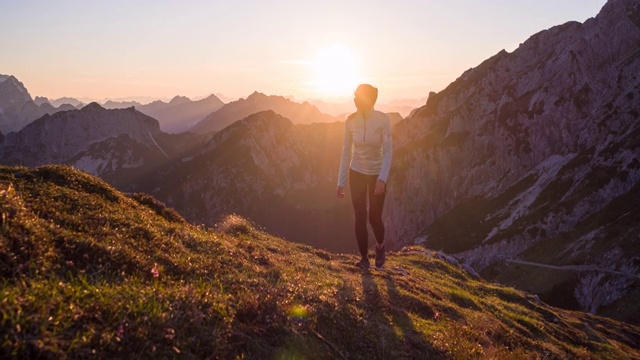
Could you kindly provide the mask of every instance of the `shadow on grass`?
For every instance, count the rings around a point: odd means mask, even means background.
[[[444,354],[440,353],[427,339],[424,334],[417,330],[404,305],[408,302],[419,307],[416,311],[425,317],[427,312],[433,316],[433,311],[428,304],[422,303],[415,298],[402,295],[398,290],[394,280],[390,277],[385,278],[388,299],[385,301],[371,273],[364,272],[362,276],[364,299],[365,319],[369,319],[369,325],[376,328],[364,330],[371,333],[376,340],[374,353],[379,354],[379,358],[405,358],[414,354],[421,354],[426,358],[432,359],[445,358]]]

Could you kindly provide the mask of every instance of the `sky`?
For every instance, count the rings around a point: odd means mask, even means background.
[[[91,100],[144,98],[168,100],[177,95],[198,99],[211,94],[224,95],[227,101],[247,96],[256,91],[272,95],[291,96],[299,100],[316,99],[331,101],[350,98],[357,83],[370,83],[379,88],[380,101],[426,98],[430,91],[441,91],[465,71],[502,50],[512,51],[533,34],[568,21],[583,22],[599,12],[606,0],[362,0],[358,1],[344,0],[214,0],[150,1],[0,0],[0,74],[13,75],[24,84],[32,96],[45,96],[53,100],[65,96]]]

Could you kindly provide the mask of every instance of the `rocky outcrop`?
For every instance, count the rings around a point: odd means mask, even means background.
[[[639,201],[640,171],[640,45],[640,2],[628,0],[612,0],[605,5],[598,16],[583,23],[571,22],[535,34],[512,53],[501,52],[465,73],[442,92],[431,94],[426,104],[397,126],[395,132],[395,162],[385,214],[390,235],[400,245],[411,243],[420,235],[427,246],[455,254],[486,275],[511,280],[503,272],[510,271],[502,260],[516,258],[555,264],[596,264],[604,268],[637,274],[640,261],[638,240],[629,235],[640,227],[627,219],[640,219],[639,211],[627,205]],[[588,284],[606,281],[584,280],[594,275],[578,272],[570,284],[581,307],[592,311],[623,298],[629,286],[628,281],[613,281],[592,291]]]

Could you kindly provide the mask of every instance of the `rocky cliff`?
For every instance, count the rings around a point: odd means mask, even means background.
[[[640,215],[637,209],[640,183],[640,2],[629,0],[610,0],[596,17],[583,23],[571,22],[535,34],[511,53],[503,51],[467,72],[440,93],[432,93],[425,105],[396,127],[395,169],[390,180],[390,192],[385,214],[390,234],[400,245],[419,241],[430,247],[452,252],[486,275],[546,294],[551,301],[563,300],[590,311],[624,302],[637,282],[640,259],[637,234]],[[514,265],[513,261],[526,261],[530,265]],[[548,265],[561,266],[551,270]]]

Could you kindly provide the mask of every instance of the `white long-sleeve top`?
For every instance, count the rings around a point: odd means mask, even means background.
[[[386,183],[391,165],[392,149],[391,123],[389,118],[385,113],[374,110],[372,110],[364,116],[357,112],[350,115],[345,122],[344,140],[338,178],[338,186],[345,187],[347,180],[349,168],[366,175],[378,175],[378,179]]]

